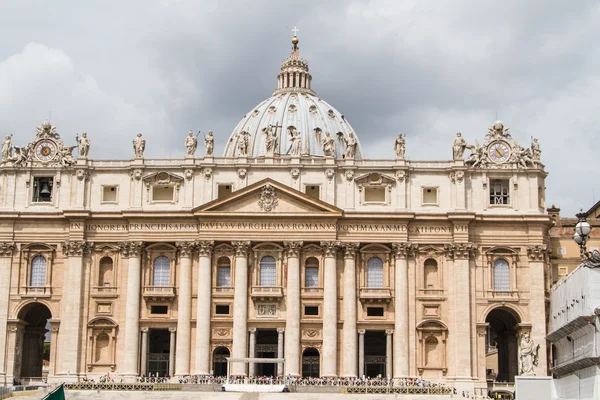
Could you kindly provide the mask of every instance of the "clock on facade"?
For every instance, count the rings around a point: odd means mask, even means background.
[[[56,144],[50,140],[42,140],[36,145],[35,150],[35,155],[40,161],[47,162],[51,160],[56,156],[57,150]]]
[[[505,162],[509,159],[510,155],[510,147],[506,142],[502,141],[497,141],[490,144],[488,148],[488,153],[489,157],[493,162],[497,163],[501,163]]]

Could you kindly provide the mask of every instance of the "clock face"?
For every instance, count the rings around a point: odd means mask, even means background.
[[[510,155],[510,148],[504,141],[498,141],[491,144],[488,149],[488,153],[491,160],[496,163],[501,163],[505,162],[509,159]]]
[[[35,150],[35,154],[37,158],[41,161],[46,162],[51,160],[55,157],[56,153],[56,144],[49,140],[43,140],[38,143]]]

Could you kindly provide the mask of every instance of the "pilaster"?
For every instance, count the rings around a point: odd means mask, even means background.
[[[192,255],[195,248],[195,243],[191,242],[179,242],[175,244],[178,249],[180,257],[179,276],[177,334],[176,358],[175,375],[180,376],[190,374],[191,335],[191,319],[192,297]]]
[[[8,319],[10,292],[11,275],[12,265],[12,259],[15,247],[14,243],[10,242],[0,243],[0,385],[5,382],[7,371],[5,370],[6,362],[6,348],[8,328]],[[12,384],[12,382],[8,382],[8,384]]]
[[[526,249],[529,261],[530,302],[529,304],[531,328],[531,338],[533,342],[540,345],[538,353],[538,364],[534,370],[536,375],[540,376],[544,376],[548,374],[547,368],[546,333],[545,296],[545,281],[544,272],[548,263],[549,250],[547,244],[530,246]]]
[[[395,323],[394,348],[393,356],[394,360],[393,370],[395,378],[401,378],[410,376],[409,367],[409,359],[410,355],[409,342],[409,311],[408,264],[407,260],[411,249],[411,243],[392,243],[395,261],[395,284],[394,288],[395,298]]]
[[[247,358],[247,334],[248,294],[248,253],[250,246],[250,241],[232,241],[235,252],[235,267],[234,290],[233,328],[232,358]],[[246,369],[244,363],[232,363],[231,370],[231,374],[237,376],[246,376]]]
[[[338,320],[337,311],[337,285],[336,262],[337,252],[340,246],[340,242],[320,242],[324,252],[324,290],[323,313],[323,365],[322,376],[329,377],[333,377],[337,376],[336,368],[337,366],[337,324]]]
[[[287,259],[287,289],[285,347],[285,367],[286,375],[291,376],[301,376],[300,363],[300,320],[301,316],[300,299],[300,265],[299,258],[303,242],[299,241],[290,241],[285,243]]]
[[[127,286],[125,316],[123,366],[120,373],[130,382],[138,375],[139,343],[140,328],[139,324],[141,280],[141,256],[144,245],[143,242],[122,242],[120,245],[122,257],[128,259],[127,274]]]
[[[208,375],[211,369],[209,364],[210,356],[211,315],[212,297],[211,257],[214,244],[214,241],[199,241],[197,245],[199,260],[199,264],[197,282],[197,302],[196,306],[197,310],[196,321],[195,366],[195,374],[202,375]]]
[[[343,337],[343,357],[341,365],[342,373],[342,377],[356,377],[358,373],[357,368],[357,310],[356,287],[356,254],[358,247],[358,243],[343,243],[344,265],[343,292],[343,329],[342,333]]]

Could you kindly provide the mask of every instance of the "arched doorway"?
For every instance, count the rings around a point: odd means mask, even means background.
[[[518,346],[516,326],[520,321],[517,315],[511,310],[507,308],[496,308],[490,312],[486,318],[486,322],[489,324],[486,337],[486,368],[488,379],[492,379],[499,382],[514,382],[514,377],[518,372]]]
[[[14,373],[16,381],[25,378],[42,378],[47,372],[50,361],[50,343],[49,320],[52,316],[48,307],[40,303],[30,303],[23,308],[19,313],[18,318],[24,322],[24,327],[22,332],[22,336],[18,335],[15,344],[15,369]]]
[[[317,349],[313,348],[306,348],[302,354],[302,377],[320,377],[320,355]]]
[[[213,376],[227,376],[227,362],[226,358],[230,356],[230,352],[228,348],[224,347],[217,347],[213,353]]]

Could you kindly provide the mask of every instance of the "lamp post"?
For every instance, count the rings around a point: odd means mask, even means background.
[[[589,268],[600,268],[600,252],[597,250],[587,251],[586,247],[586,243],[589,239],[592,228],[590,224],[586,220],[586,213],[580,213],[575,215],[578,219],[578,222],[575,227],[575,234],[573,235],[573,239],[580,247],[581,256],[583,265]]]

